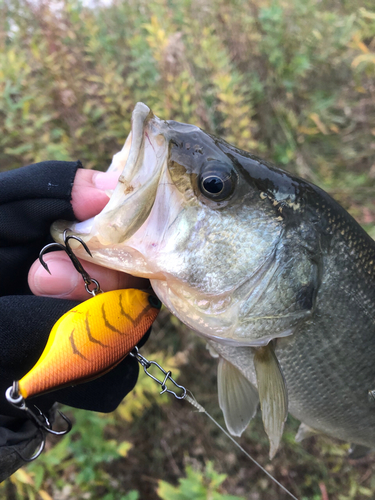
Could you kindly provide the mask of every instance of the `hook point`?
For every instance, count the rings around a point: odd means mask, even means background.
[[[47,264],[44,260],[39,259],[41,264],[42,264],[43,268],[51,275],[51,273]]]

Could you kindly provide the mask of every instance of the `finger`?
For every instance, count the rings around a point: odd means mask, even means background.
[[[105,206],[109,200],[106,190],[111,190],[115,188],[119,175],[120,174],[97,172],[97,171],[82,169],[78,169],[74,181],[72,192],[72,205],[74,213],[78,220],[85,220],[98,214]]]
[[[75,300],[86,300],[90,297],[85,289],[83,279],[73,266],[68,256],[62,252],[51,252],[44,257],[44,260],[47,264],[51,274],[45,270],[38,260],[34,262],[30,269],[28,279],[30,289],[34,295],[56,297]],[[90,276],[99,282],[102,290],[105,291],[116,289],[132,288],[147,289],[150,285],[148,280],[141,278],[134,277],[128,274],[98,266],[89,262],[82,261],[83,266]]]

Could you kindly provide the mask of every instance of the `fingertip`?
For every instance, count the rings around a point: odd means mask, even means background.
[[[104,191],[107,190],[112,190],[116,187],[118,180],[119,176],[119,172],[94,172],[93,175],[92,180],[96,188]]]
[[[28,277],[30,289],[34,295],[85,301],[90,297],[85,288],[84,282],[81,275],[77,272],[67,255],[63,252],[52,252],[44,256],[44,261],[48,264],[51,274],[46,271],[38,260],[31,266]],[[92,278],[98,281],[103,291],[130,288],[147,289],[150,285],[149,281],[145,279],[136,277],[114,270],[101,267],[87,261],[83,261],[83,267]]]
[[[29,286],[34,295],[71,298],[76,289],[79,284],[80,276],[76,271],[69,259],[62,255],[60,256],[51,256],[45,259],[50,272],[48,273],[39,261],[34,262],[29,272]]]
[[[118,174],[108,173],[82,169],[78,169],[75,178],[72,190],[72,205],[74,213],[78,220],[85,220],[94,216],[101,212],[109,200],[109,197],[105,191],[114,189],[117,183],[118,178]]]

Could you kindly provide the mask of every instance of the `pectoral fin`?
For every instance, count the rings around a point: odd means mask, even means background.
[[[288,412],[288,406],[287,391],[284,378],[279,364],[273,349],[271,343],[264,347],[257,348],[254,355],[254,364],[256,372],[258,389],[264,427],[270,442],[270,449],[269,456],[272,459],[276,453],[283,433],[284,424],[286,420]]]
[[[219,404],[224,416],[225,421],[228,431],[233,435],[240,436],[246,428],[256,412],[259,401],[257,390],[244,376],[237,368],[227,361],[220,357],[218,368],[218,390]]]
[[[297,433],[295,437],[295,441],[299,443],[300,442],[314,435],[320,434],[320,432],[307,425],[308,424],[301,423],[298,429]]]

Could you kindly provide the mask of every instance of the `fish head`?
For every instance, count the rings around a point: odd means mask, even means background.
[[[94,218],[78,223],[56,222],[51,232],[57,241],[62,241],[62,234],[67,227],[88,245],[95,263],[151,280],[152,287],[160,299],[179,319],[208,339],[235,345],[265,345],[276,335],[289,335],[289,327],[271,328],[268,333],[258,333],[259,318],[268,315],[267,309],[275,311],[271,302],[265,306],[264,292],[279,266],[276,250],[282,238],[284,223],[277,206],[285,200],[290,204],[296,203],[297,184],[293,184],[287,174],[262,162],[250,154],[240,150],[220,139],[210,135],[195,126],[157,118],[146,105],[138,102],[132,116],[132,129],[122,150],[114,156],[110,170],[119,173],[118,183],[103,211]],[[76,250],[78,256],[88,258],[78,246]],[[262,305],[262,313],[255,308],[255,304]],[[290,308],[295,300],[294,295],[290,301]]]

